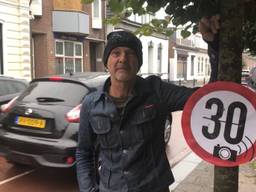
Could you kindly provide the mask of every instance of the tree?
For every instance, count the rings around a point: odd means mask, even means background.
[[[182,36],[185,37],[189,36],[190,34],[189,28],[193,28],[193,33],[197,32],[197,24],[203,16],[211,16],[220,13],[220,4],[222,0],[108,0],[110,8],[114,15],[114,16],[106,21],[109,23],[116,24],[124,18],[128,16],[132,13],[140,15],[148,13],[153,14],[160,10],[162,7],[167,15],[165,19],[153,19],[150,23],[144,24],[136,32],[141,34],[148,35],[154,32],[164,33],[168,36],[171,36],[178,26],[186,26],[184,30],[182,30]],[[237,9],[243,8],[244,12],[242,44],[244,49],[245,50],[254,55],[256,55],[256,10],[256,0],[242,0],[242,7],[238,7]],[[90,3],[95,0],[81,0],[85,3]],[[169,27],[171,22],[175,27]]]
[[[244,31],[243,32],[243,27],[245,18],[245,14],[244,9],[240,9],[244,6],[244,0],[221,0],[219,7],[219,12],[221,16],[221,26],[219,42],[219,55],[218,80],[225,81],[233,81],[239,83],[241,82],[242,56],[243,48],[243,40],[242,36]],[[229,168],[214,166],[214,192],[238,192],[238,185],[239,167],[233,167]]]
[[[109,0],[109,5],[113,13],[115,14],[113,18],[107,21],[114,24],[131,13],[133,13],[141,15],[147,13],[155,13],[162,7],[169,16],[164,19],[155,19],[150,22],[152,23],[145,24],[140,28],[138,32],[147,35],[153,32],[165,33],[168,37],[179,25],[186,26],[182,33],[185,38],[190,35],[189,28],[193,27],[193,32],[197,32],[197,24],[201,18],[218,14],[221,16],[221,27],[219,41],[219,57],[218,80],[225,81],[232,81],[240,83],[241,79],[242,57],[243,49],[256,56],[256,11],[254,11],[256,7],[256,0]],[[238,167],[228,168],[219,167],[215,166],[214,187],[214,192],[238,192]],[[174,29],[169,27],[170,22],[175,25]],[[91,2],[94,0],[82,0],[85,2]]]

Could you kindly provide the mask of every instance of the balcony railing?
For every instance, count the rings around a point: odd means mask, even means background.
[[[69,11],[53,11],[53,31],[55,32],[66,33],[70,33],[84,35],[84,36],[89,34],[89,16],[86,14],[81,12]]]
[[[195,45],[193,41],[188,39],[176,38],[176,42],[179,46],[180,45],[188,47],[195,47]]]

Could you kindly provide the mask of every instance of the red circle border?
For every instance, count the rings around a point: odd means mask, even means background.
[[[183,112],[181,121],[183,134],[187,143],[190,147],[198,156],[207,161],[218,166],[229,167],[233,167],[248,162],[254,158],[247,155],[246,158],[242,158],[240,154],[237,158],[236,162],[229,161],[225,160],[215,157],[211,154],[204,150],[196,141],[192,133],[191,126],[191,117],[192,111],[198,101],[204,96],[212,92],[217,91],[229,91],[234,92],[246,98],[254,107],[256,110],[256,95],[253,91],[248,88],[244,87],[243,85],[232,82],[222,81],[218,81],[213,83],[210,83],[200,88],[192,94],[186,103]],[[252,147],[247,151],[255,156],[256,146],[256,140]]]

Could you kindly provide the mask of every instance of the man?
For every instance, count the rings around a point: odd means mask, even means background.
[[[117,31],[109,34],[107,38],[107,42],[103,58],[104,63],[110,74],[110,78],[105,83],[102,89],[86,96],[81,109],[80,118],[79,139],[76,157],[77,163],[77,174],[79,186],[81,192],[92,192],[96,191],[105,192],[168,192],[170,184],[174,183],[174,179],[165,151],[164,133],[165,121],[169,113],[174,111],[182,110],[186,101],[196,88],[179,87],[169,83],[163,82],[160,78],[153,76],[144,79],[136,75],[142,64],[142,46],[140,41],[136,36],[129,32],[123,31]],[[99,184],[97,181],[95,167],[95,150],[97,143],[99,146],[99,156],[101,163],[100,169]]]

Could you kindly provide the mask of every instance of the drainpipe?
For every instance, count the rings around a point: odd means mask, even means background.
[[[32,27],[31,20],[35,19],[34,18],[33,14],[32,16],[31,5],[33,0],[29,0],[29,21],[30,37],[30,64],[31,68],[30,75],[31,73],[31,78],[32,80],[35,76],[34,61],[32,53],[33,53],[32,38]]]

